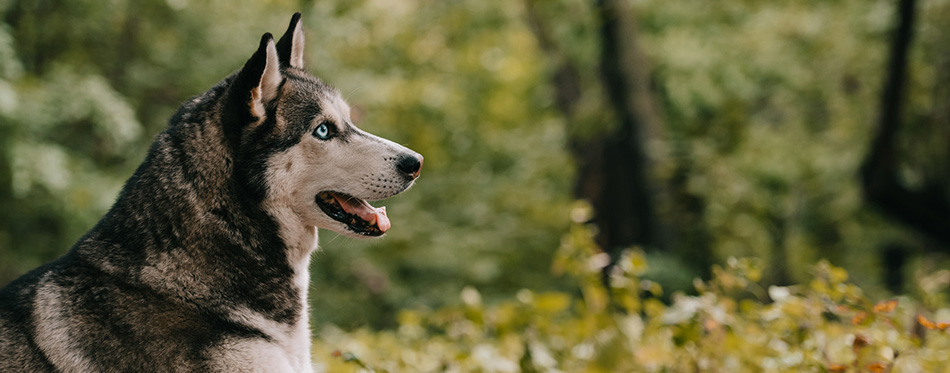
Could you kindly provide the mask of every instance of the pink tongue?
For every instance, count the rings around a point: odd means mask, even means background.
[[[385,207],[376,208],[370,205],[366,201],[346,196],[332,193],[346,213],[357,215],[361,219],[370,223],[370,225],[376,225],[380,231],[385,232],[392,226],[386,212]]]

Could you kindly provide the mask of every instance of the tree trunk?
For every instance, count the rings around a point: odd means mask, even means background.
[[[636,41],[637,29],[633,13],[623,1],[601,0],[593,5],[601,24],[596,34],[601,44],[599,65],[590,67],[600,82],[594,84],[606,94],[605,110],[609,110],[616,123],[610,130],[588,136],[571,136],[568,146],[578,168],[574,192],[577,198],[588,201],[596,211],[591,221],[598,229],[595,242],[611,257],[611,265],[615,262],[623,249],[637,245],[649,250],[665,251],[673,254],[701,275],[707,274],[712,260],[707,232],[702,219],[705,201],[685,191],[692,164],[686,151],[673,159],[677,163],[675,175],[666,184],[651,174],[651,159],[647,151],[647,141],[660,138],[662,121],[654,103],[646,60]],[[581,71],[556,44],[545,27],[537,9],[538,0],[526,0],[527,21],[541,48],[555,64],[552,79],[557,107],[572,126],[590,125],[590,118],[578,118],[577,107],[584,89]],[[610,266],[603,271],[603,282],[608,286]]]
[[[595,222],[599,228],[598,243],[616,259],[621,249],[634,245],[660,249],[665,248],[656,211],[656,194],[650,184],[650,165],[646,150],[646,134],[659,125],[648,86],[648,75],[643,56],[636,43],[636,26],[629,9],[621,8],[623,2],[615,0],[598,0],[596,9],[601,22],[600,37],[601,43],[600,78],[618,123],[616,130],[585,141],[576,141],[571,147],[580,163],[576,195],[591,202],[595,210]]]
[[[928,180],[920,188],[913,190],[901,183],[899,176],[899,161],[896,141],[902,118],[902,105],[905,87],[908,53],[912,38],[915,18],[915,0],[900,0],[898,7],[898,22],[891,47],[888,70],[882,93],[880,111],[876,133],[869,151],[861,168],[861,179],[865,200],[893,218],[925,234],[936,241],[946,250],[950,245],[950,201],[946,193],[948,187],[936,180]]]

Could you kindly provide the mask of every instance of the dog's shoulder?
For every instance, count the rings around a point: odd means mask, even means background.
[[[35,372],[52,372],[56,370],[45,354],[40,349],[35,332],[38,324],[44,321],[37,318],[35,312],[36,308],[37,296],[45,285],[62,270],[69,267],[74,258],[68,255],[33,270],[15,280],[0,290],[0,372],[26,371]]]

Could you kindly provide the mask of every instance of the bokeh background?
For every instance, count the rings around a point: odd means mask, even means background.
[[[669,291],[693,292],[693,279],[709,277],[710,267],[731,257],[755,257],[765,263],[762,286],[807,281],[813,264],[823,258],[850,271],[851,279],[869,294],[914,293],[913,278],[950,265],[947,209],[950,189],[950,0],[918,0],[907,57],[906,80],[898,96],[884,99],[898,17],[896,0],[724,1],[650,0],[622,1],[542,0],[508,1],[459,0],[255,1],[251,2],[172,0],[9,0],[0,6],[0,285],[62,254],[102,216],[177,106],[242,66],[264,32],[282,33],[294,11],[302,11],[307,40],[305,57],[309,70],[338,88],[354,108],[356,123],[364,129],[415,149],[427,158],[421,178],[412,190],[385,202],[394,227],[385,238],[365,242],[321,232],[321,251],[313,255],[311,298],[314,326],[389,328],[396,325],[398,310],[442,307],[456,303],[463,288],[477,289],[484,302],[511,297],[521,289],[572,291],[572,285],[551,271],[553,258],[573,219],[586,219],[580,199],[592,207],[598,244],[615,259],[622,248],[639,247],[652,265],[645,275]],[[893,181],[877,199],[867,197],[861,166],[883,151],[890,161],[881,171]],[[887,102],[899,102],[898,128],[888,137],[893,148],[872,147]],[[892,190],[928,196],[893,208]],[[912,216],[926,216],[933,229],[916,223]]]

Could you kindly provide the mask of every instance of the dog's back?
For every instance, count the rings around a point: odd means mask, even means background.
[[[195,363],[205,360],[196,355],[205,341],[189,337],[207,338],[211,334],[207,328],[214,323],[201,323],[198,311],[149,292],[147,288],[136,288],[126,281],[108,276],[71,253],[18,279],[0,292],[0,349],[0,372],[84,372],[107,371],[127,372],[138,371],[201,371],[207,369]]]

